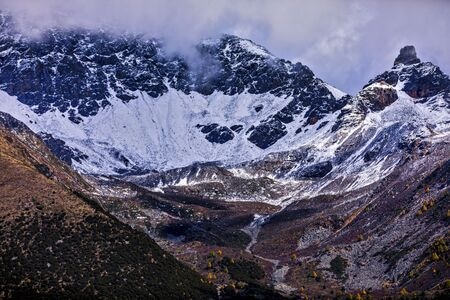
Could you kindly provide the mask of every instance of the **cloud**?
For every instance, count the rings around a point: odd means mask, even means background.
[[[354,93],[372,77],[390,67],[400,47],[406,44],[414,44],[420,58],[436,63],[445,71],[450,72],[450,40],[448,36],[450,29],[450,0],[384,0],[370,1],[348,0],[241,0],[237,1],[225,0],[58,0],[0,0],[0,9],[11,13],[24,33],[36,35],[51,27],[99,29],[108,29],[119,32],[130,32],[164,39],[171,51],[186,52],[201,39],[218,36],[223,33],[229,33],[252,39],[280,57],[300,61],[306,64],[320,77],[343,90]]]

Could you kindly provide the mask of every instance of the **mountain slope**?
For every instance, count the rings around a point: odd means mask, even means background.
[[[171,255],[165,252],[144,234],[134,230],[120,222],[100,208],[97,203],[82,194],[93,189],[79,176],[57,160],[28,128],[8,115],[1,113],[0,118],[0,200],[1,239],[0,246],[1,255],[0,260],[0,296],[8,298],[34,298],[89,297],[110,298],[143,297],[164,299],[197,298],[215,298],[215,292],[213,288],[201,282],[200,276],[175,260]]]

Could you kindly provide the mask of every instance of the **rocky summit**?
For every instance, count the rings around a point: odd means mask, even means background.
[[[0,165],[4,171],[0,176],[2,243],[0,297],[95,297],[180,299],[243,298],[273,299],[319,297],[331,298],[442,297],[449,296],[450,152],[450,79],[437,65],[418,58],[413,45],[402,48],[392,67],[369,80],[356,95],[348,95],[317,77],[307,65],[279,58],[258,43],[229,34],[197,43],[192,60],[166,51],[164,41],[137,36],[112,34],[106,31],[51,29],[35,40],[18,32],[11,16],[0,15]]]
[[[417,58],[415,47],[410,45],[411,46],[406,46],[400,49],[400,52],[394,62],[394,65],[402,64],[407,65],[413,64],[420,63],[420,59]]]

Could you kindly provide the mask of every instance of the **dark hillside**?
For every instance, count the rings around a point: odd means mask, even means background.
[[[201,277],[167,253],[143,233],[137,231],[113,218],[76,189],[88,188],[82,178],[72,172],[51,155],[42,142],[24,126],[5,115],[0,115],[0,122],[0,298],[108,298],[202,299],[215,298],[215,291],[212,286],[203,283]]]

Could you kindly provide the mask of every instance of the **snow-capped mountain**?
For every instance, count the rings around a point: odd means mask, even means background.
[[[237,170],[280,178],[322,177],[329,173],[343,180],[347,172],[375,180],[387,174],[398,161],[398,148],[404,141],[418,137],[447,135],[449,127],[449,78],[431,63],[421,63],[412,47],[403,48],[392,69],[374,78],[353,98],[316,77],[307,66],[277,58],[265,49],[249,40],[225,34],[221,39],[203,41],[196,48],[197,61],[194,65],[181,57],[166,53],[162,42],[134,36],[116,36],[103,32],[49,30],[40,40],[31,40],[14,31],[12,20],[5,15],[1,19],[0,56],[0,110],[9,113],[40,134],[58,156],[84,173],[109,174],[136,174],[156,170],[161,171],[213,162]],[[296,157],[286,165],[266,171],[258,165],[282,156]],[[347,188],[364,184],[364,180],[351,177]]]
[[[181,58],[164,53],[162,44],[155,40],[146,40],[136,37],[114,37],[106,33],[50,31],[39,41],[28,40],[14,32],[10,19],[3,16],[0,44],[1,70],[0,80],[1,100],[0,109],[27,123],[35,131],[41,133],[55,152],[82,171],[89,173],[113,174],[133,170],[164,169],[186,166],[196,162],[223,161],[240,162],[261,157],[271,152],[289,150],[309,142],[330,129],[339,111],[347,102],[346,95],[317,78],[305,65],[276,58],[266,50],[250,41],[227,35],[217,40],[207,40],[197,46],[199,61],[193,67]]]

